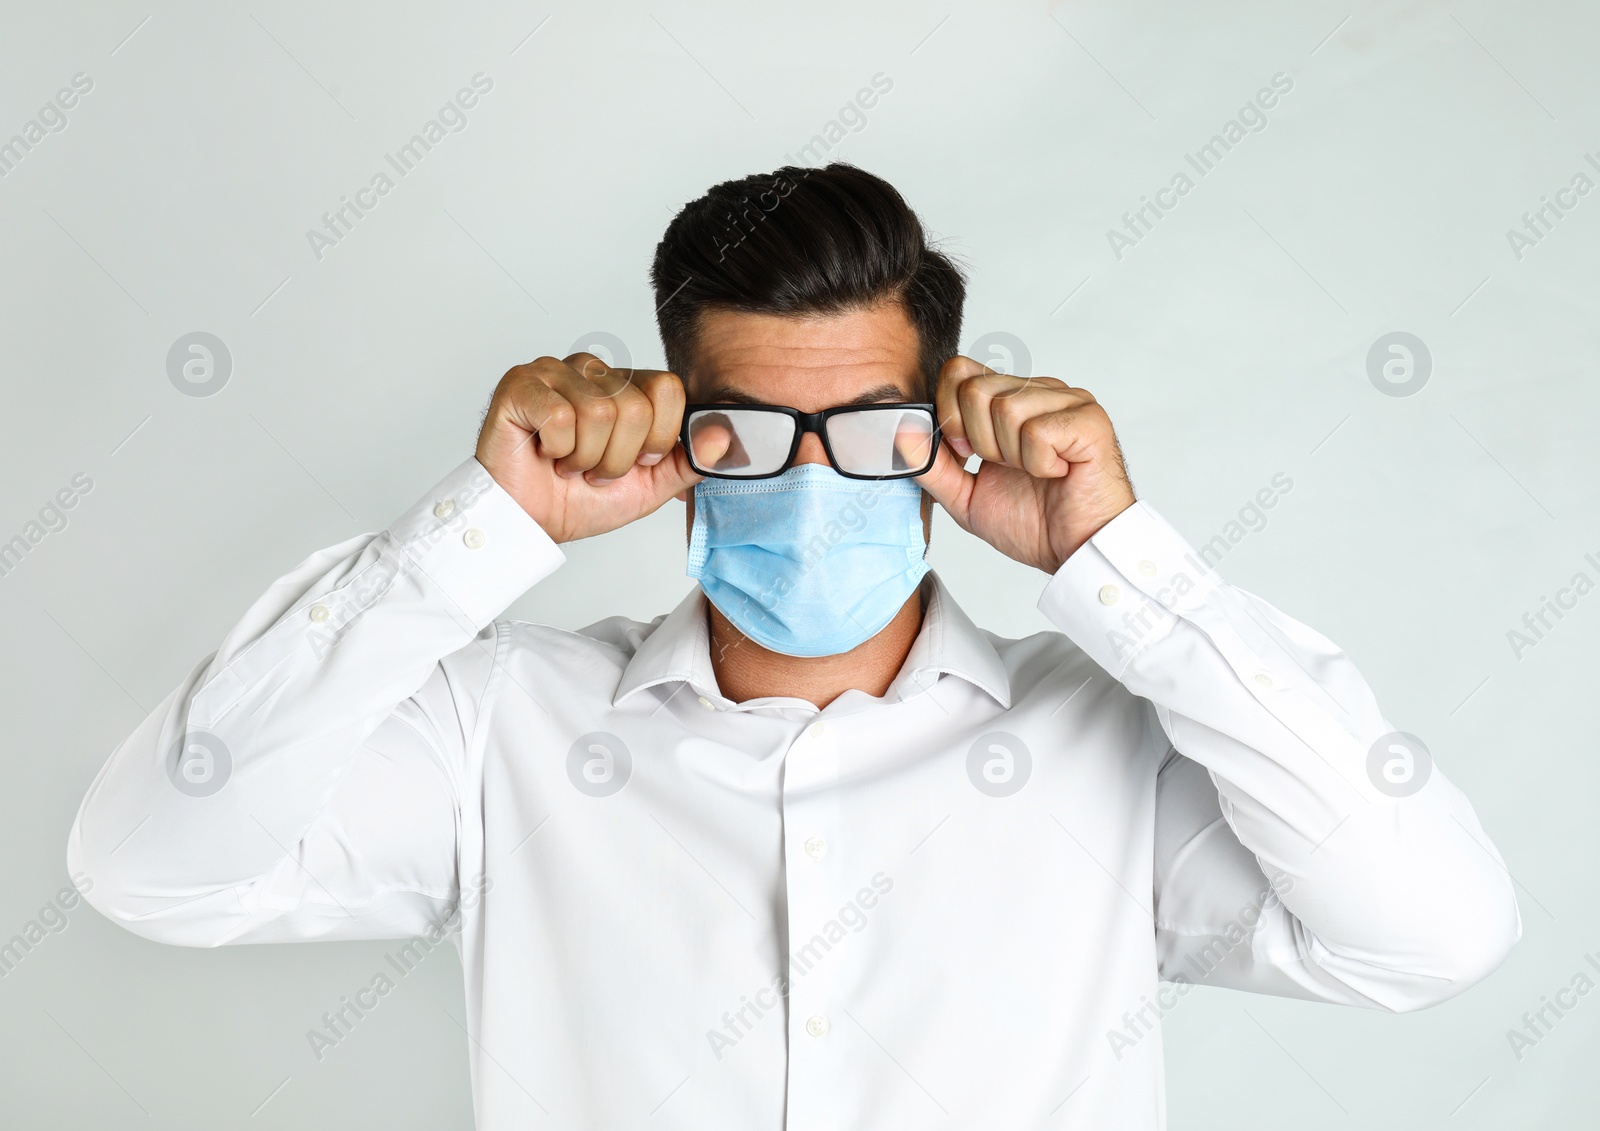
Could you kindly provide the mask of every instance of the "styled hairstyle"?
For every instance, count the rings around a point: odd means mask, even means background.
[[[920,220],[893,185],[848,163],[832,163],[822,168],[787,167],[718,184],[677,212],[657,247],[651,270],[658,325],[669,368],[687,378],[703,311],[720,310],[795,316],[840,313],[892,300],[901,303],[919,336],[919,360],[924,396],[932,402],[939,369],[958,350],[966,282],[952,259],[930,246]]]

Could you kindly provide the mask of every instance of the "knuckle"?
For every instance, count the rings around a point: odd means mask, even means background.
[[[996,411],[1001,421],[1009,427],[1021,428],[1037,418],[1032,406],[1021,396],[1009,396],[995,400]]]
[[[1019,427],[1019,432],[1024,440],[1035,441],[1044,441],[1047,437],[1049,427],[1045,417],[1033,416],[1022,421]]]
[[[533,363],[511,367],[497,383],[492,394],[492,400],[499,402],[515,398],[520,390],[532,380]]]
[[[656,372],[645,380],[645,391],[650,398],[665,406],[680,405],[686,400],[686,393],[681,381],[672,372]]]
[[[561,400],[549,407],[544,416],[541,430],[556,429],[569,429],[574,425],[576,418],[576,413],[574,408],[568,401]]]
[[[611,425],[615,420],[617,415],[617,405],[614,398],[605,396],[588,396],[579,409],[580,417],[587,423]]]
[[[1076,404],[1061,411],[1063,419],[1086,430],[1101,431],[1109,428],[1109,416],[1097,405]]]
[[[636,389],[631,387],[625,389],[617,395],[615,409],[617,420],[631,427],[648,427],[654,415],[653,408],[648,399]]]
[[[566,369],[565,365],[559,360],[549,356],[543,356],[513,371],[518,374],[517,385],[521,388],[532,388],[540,386],[552,389],[561,379],[561,375]]]

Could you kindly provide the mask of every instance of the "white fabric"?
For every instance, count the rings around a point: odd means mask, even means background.
[[[486,1131],[548,1127],[598,1129],[1160,1128],[1164,1124],[1159,1016],[1196,982],[1404,1011],[1443,1001],[1497,966],[1522,930],[1509,877],[1468,803],[1436,767],[1419,793],[1394,799],[1368,780],[1368,747],[1392,728],[1354,667],[1330,641],[1218,578],[1152,507],[1140,502],[1107,525],[1048,581],[1039,606],[1062,631],[1003,641],[975,628],[933,577],[921,636],[885,697],[849,691],[822,711],[794,698],[731,702],[717,691],[700,592],[649,625],[614,617],[579,633],[493,618],[565,559],[539,527],[469,458],[390,528],[318,552],[270,587],[206,661],[119,747],[93,784],[71,833],[69,867],[92,878],[89,902],[140,936],[182,945],[420,936],[459,926],[477,1120]],[[206,731],[227,750],[226,784],[206,797],[176,787],[167,766],[184,731]]]

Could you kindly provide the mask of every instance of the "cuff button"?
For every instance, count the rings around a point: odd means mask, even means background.
[[[1148,560],[1142,560],[1138,566],[1139,572],[1146,577],[1155,577],[1158,571],[1155,562]]]
[[[1099,589],[1098,596],[1101,603],[1107,605],[1113,605],[1120,599],[1120,592],[1117,586],[1111,584],[1107,584]]]
[[[310,606],[309,615],[311,620],[319,623],[327,621],[331,614],[327,606],[320,604]]]
[[[463,536],[463,542],[470,549],[479,549],[486,543],[486,537],[481,529],[473,528],[466,531]]]
[[[433,509],[433,514],[439,518],[447,518],[455,511],[455,503],[453,499],[446,498],[437,503]]]

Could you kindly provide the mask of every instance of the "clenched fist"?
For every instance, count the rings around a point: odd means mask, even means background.
[[[678,440],[685,401],[684,386],[675,374],[664,371],[610,368],[591,353],[576,353],[562,360],[547,356],[509,370],[496,387],[474,454],[490,474],[558,544],[603,533],[648,515],[702,478],[691,468]]]
[[[1017,377],[997,373],[973,359],[957,355],[942,365],[936,403],[944,438],[933,467],[916,481],[964,528],[1012,558],[1053,574],[1094,533],[1136,501],[1109,417],[1088,391],[1049,377]],[[983,460],[976,474],[964,470],[965,459],[975,453]]]

